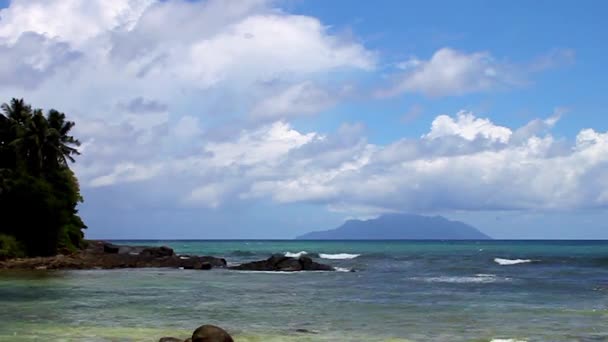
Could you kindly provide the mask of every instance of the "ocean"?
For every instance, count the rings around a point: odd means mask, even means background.
[[[207,271],[169,269],[131,269],[70,271],[0,272],[0,341],[156,341],[163,336],[187,337],[199,324],[216,324],[228,330],[238,341],[582,341],[608,341],[608,241],[255,241],[116,241],[120,243],[171,246],[177,253],[222,256],[231,264],[266,258],[274,253],[297,255],[306,253],[321,262],[338,267],[339,272],[262,273],[218,269]]]

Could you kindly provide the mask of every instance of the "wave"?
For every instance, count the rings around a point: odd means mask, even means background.
[[[524,340],[514,339],[493,339],[489,342],[528,342]]]
[[[408,279],[419,281],[429,282],[434,283],[452,283],[456,284],[477,283],[483,283],[481,284],[490,283],[510,281],[510,278],[500,278],[495,275],[491,274],[477,274],[473,276],[448,276],[426,277],[418,277],[410,278]]]
[[[287,257],[289,257],[298,258],[305,255],[308,255],[308,252],[304,251],[301,251],[296,253],[286,252],[283,254]]]
[[[334,267],[334,270],[337,272],[352,272],[352,270],[348,268],[338,267]]]
[[[495,258],[494,261],[495,262],[500,265],[513,265],[532,262],[532,260],[530,259],[509,259],[499,258]]]
[[[352,259],[356,258],[360,256],[360,254],[350,254],[346,253],[330,254],[326,254],[320,253],[319,256],[320,258],[327,259],[341,260],[346,259]]]

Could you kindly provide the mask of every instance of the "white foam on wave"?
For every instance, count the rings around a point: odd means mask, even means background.
[[[494,261],[500,265],[513,265],[532,262],[532,260],[528,259],[509,259],[499,258],[495,258]]]
[[[327,259],[341,260],[348,259],[352,259],[356,258],[360,256],[360,254],[350,254],[346,253],[330,254],[326,254],[320,253],[319,256],[320,258]]]
[[[301,251],[296,253],[286,252],[283,254],[287,257],[289,257],[298,258],[304,255],[305,255],[309,254],[305,251]]]
[[[340,267],[334,267],[334,270],[337,272],[351,272],[351,269]]]
[[[415,277],[409,279],[420,281],[435,283],[454,283],[458,284],[473,283],[492,283],[499,282],[510,281],[510,278],[499,278],[495,275],[491,274],[477,274],[473,276],[449,276],[427,277]]]
[[[524,340],[514,339],[493,339],[489,342],[528,342]]]

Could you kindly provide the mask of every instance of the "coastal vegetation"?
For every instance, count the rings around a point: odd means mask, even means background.
[[[65,114],[53,109],[46,111],[34,108],[22,99],[13,99],[8,103],[2,104],[0,112],[0,259],[23,256],[44,256],[73,251],[83,246],[85,225],[78,215],[77,205],[83,201],[76,176],[70,168],[70,164],[79,153],[77,148],[81,143],[69,133],[76,124],[67,120]]]

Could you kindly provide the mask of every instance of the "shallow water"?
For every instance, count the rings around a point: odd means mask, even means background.
[[[160,336],[172,335],[185,338],[196,326],[206,323],[218,324],[233,333],[237,341],[489,341],[503,339],[530,341],[608,341],[608,242],[478,241],[446,242],[376,241],[371,242],[255,241],[148,241],[139,243],[151,245],[169,245],[181,254],[208,254],[225,257],[232,263],[261,259],[273,253],[293,253],[306,252],[322,262],[358,272],[252,273],[224,270],[200,271],[160,269],[12,272],[0,272],[0,341],[157,341]],[[296,329],[306,329],[311,333],[298,333]]]

